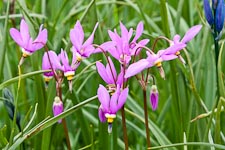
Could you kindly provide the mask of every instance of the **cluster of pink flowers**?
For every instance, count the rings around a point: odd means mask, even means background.
[[[101,122],[108,122],[109,126],[108,131],[110,133],[112,129],[112,124],[117,112],[124,106],[129,92],[128,83],[129,78],[138,74],[148,68],[155,66],[159,69],[160,75],[165,79],[165,74],[163,69],[162,62],[172,60],[178,58],[184,63],[185,63],[184,59],[180,56],[180,51],[185,48],[188,42],[195,37],[202,27],[201,25],[196,25],[189,29],[181,40],[179,35],[174,36],[173,40],[170,40],[165,37],[170,45],[167,49],[160,50],[156,53],[146,47],[150,39],[140,39],[145,27],[142,22],[138,24],[135,31],[131,28],[128,30],[121,21],[120,24],[121,34],[119,34],[115,28],[114,32],[109,30],[108,34],[111,40],[99,45],[93,44],[95,32],[99,24],[97,23],[88,39],[84,43],[84,31],[79,21],[77,21],[74,27],[70,32],[70,39],[72,43],[72,60],[68,58],[67,52],[61,49],[61,53],[57,55],[54,50],[48,50],[44,53],[42,63],[42,70],[52,70],[44,73],[44,78],[47,83],[51,78],[55,77],[59,84],[59,73],[66,77],[69,83],[69,90],[72,91],[72,80],[74,77],[76,69],[78,68],[82,60],[91,56],[91,54],[102,52],[106,56],[107,62],[106,66],[100,62],[96,62],[97,71],[106,84],[106,86],[100,85],[97,91],[97,95],[100,103],[99,110],[99,118]],[[24,58],[32,54],[37,50],[42,48],[46,45],[47,39],[47,29],[42,29],[43,25],[41,25],[37,38],[34,40],[30,37],[29,28],[24,19],[21,19],[20,31],[14,28],[10,29],[10,34],[13,39],[22,49],[23,54],[19,65],[22,65]],[[153,110],[157,110],[159,94],[155,84],[153,83],[150,94],[150,100]],[[54,115],[60,114],[63,110],[63,104],[60,96],[55,98],[53,106],[53,111]],[[141,59],[136,62],[134,62],[143,49],[147,50],[146,52],[147,58]],[[110,54],[117,63],[120,64],[119,73],[114,64],[111,58],[108,54]]]

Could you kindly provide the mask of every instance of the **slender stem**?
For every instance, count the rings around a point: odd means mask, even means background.
[[[148,147],[149,149],[151,145],[150,142],[150,136],[148,124],[148,118],[147,103],[147,94],[146,89],[143,89],[144,103],[144,110],[145,120],[146,134],[146,139]]]
[[[63,126],[66,139],[67,146],[68,150],[71,150],[71,146],[69,137],[68,132],[67,124],[65,120],[65,118],[63,118],[62,121]]]
[[[123,130],[123,135],[125,147],[125,150],[128,150],[128,139],[126,125],[125,114],[124,107],[124,105],[121,109],[122,122]]]

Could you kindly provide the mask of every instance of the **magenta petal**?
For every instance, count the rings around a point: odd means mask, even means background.
[[[101,104],[98,110],[98,112],[99,120],[102,122],[106,122],[106,119],[104,110],[102,106]]]
[[[175,35],[173,39],[173,40],[174,43],[172,44],[176,44],[180,42],[180,35]]]
[[[94,39],[94,35],[96,30],[98,26],[98,24],[97,22],[92,33],[88,39],[87,39],[83,45],[84,50],[87,46],[92,44]]]
[[[142,49],[141,47],[140,49],[140,46],[144,46],[148,44],[147,43],[151,40],[147,39],[144,39],[140,41],[134,46],[136,47],[132,48],[131,53],[132,57],[134,55],[138,55]],[[138,49],[137,50],[137,48],[138,48]]]
[[[106,71],[108,75],[108,76],[112,81],[113,83],[115,78],[116,81],[117,75],[117,73],[114,65],[110,57],[108,57],[108,60],[109,62],[106,67]]]
[[[177,53],[175,52],[182,50],[185,46],[186,48],[186,44],[180,43],[173,45],[164,50],[164,52],[160,55],[169,55]]]
[[[139,24],[137,25],[135,37],[134,36],[133,42],[137,42],[135,41],[142,35],[144,27],[143,22],[139,22]]]
[[[109,107],[110,97],[108,92],[104,86],[101,85],[100,84],[97,92],[98,98],[102,106],[105,111],[108,111]]]
[[[106,72],[106,70],[104,66],[101,62],[96,62],[96,64],[97,70],[102,79],[108,84],[111,84],[108,76]]]
[[[124,26],[122,22],[120,22],[121,34],[122,39],[123,41],[127,41],[128,43],[128,31],[126,27]]]
[[[120,60],[120,54],[115,47],[111,47],[113,48],[108,49],[108,51],[115,59]]]
[[[68,56],[66,52],[66,50],[65,52],[62,48],[61,51],[60,55],[61,61],[63,65],[64,69],[63,71],[65,72],[70,71],[72,70],[69,64],[69,61]]]
[[[161,57],[163,61],[167,61],[172,60],[177,58],[178,56],[174,54],[170,54],[172,55],[165,55],[161,56]]]
[[[97,53],[105,51],[105,52],[109,49],[114,47],[116,45],[115,42],[111,41],[107,41],[109,42],[106,42],[100,45],[99,48],[96,48],[93,53]]]
[[[24,45],[20,32],[16,29],[15,28],[11,28],[10,30],[10,34],[14,41],[21,47],[25,46]]]
[[[118,108],[118,100],[120,93],[120,87],[121,86],[117,85],[117,88],[115,92],[112,96],[110,102],[110,109],[111,113],[116,114],[119,109]]]
[[[148,67],[149,63],[146,59],[142,59],[137,62],[130,65],[127,70],[125,74],[125,78],[128,78],[135,75],[139,73]]]
[[[125,103],[128,96],[129,89],[127,88],[125,88],[120,94],[119,99],[118,97],[117,111],[122,108],[122,107]]]
[[[20,30],[21,36],[25,45],[26,44],[28,43],[30,39],[29,28],[27,24],[24,19],[22,19],[20,25]]]
[[[84,32],[82,27],[79,21],[77,21],[73,29],[71,29],[70,34],[70,39],[73,45],[76,49],[76,50],[80,50],[82,46],[82,44],[84,40]]]
[[[119,84],[121,87],[124,81],[124,71],[121,69],[121,72],[119,74],[117,78],[117,82],[116,83]],[[122,68],[122,67],[121,67]]]
[[[63,109],[63,104],[61,100],[60,101],[59,97],[56,97],[53,104],[53,109],[52,107],[54,116],[56,116],[62,113],[64,108]],[[60,120],[62,119],[58,120],[58,123],[61,123],[62,120]]]
[[[186,32],[186,33],[181,41],[182,43],[186,43],[193,39],[198,33],[201,29],[202,27],[202,25],[197,25],[192,27]]]
[[[46,29],[42,30],[42,25],[41,25],[38,36],[37,37],[33,42],[33,45],[34,49],[38,50],[36,49],[42,49],[40,48],[44,47],[45,43],[46,45],[47,39],[47,30]]]
[[[131,38],[133,33],[133,28],[130,28],[129,32],[128,33],[128,42]]]

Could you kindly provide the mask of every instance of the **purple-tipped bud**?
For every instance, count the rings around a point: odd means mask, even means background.
[[[153,111],[155,111],[156,110],[158,106],[158,102],[159,94],[157,88],[157,86],[156,85],[152,85],[150,95],[150,101]]]
[[[204,0],[203,6],[204,4],[204,10],[206,19],[210,26],[211,24],[211,27],[214,23],[214,20],[211,8],[208,0]]]
[[[64,108],[63,109],[63,104],[59,97],[57,95],[54,100],[53,107],[53,112],[54,116],[56,116],[62,113]],[[58,120],[58,123],[61,123],[62,121],[62,119]]]
[[[218,4],[216,8],[216,15],[215,20],[216,18],[215,22],[216,20],[216,29],[219,33],[223,28],[224,23],[225,11],[224,0],[219,0]]]

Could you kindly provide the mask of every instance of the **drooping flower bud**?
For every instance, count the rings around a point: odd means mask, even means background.
[[[57,95],[54,100],[53,107],[53,112],[54,116],[56,116],[62,113],[64,108],[63,109],[63,104],[59,97]],[[58,123],[61,123],[62,121],[62,119],[58,120]]]
[[[157,86],[156,85],[152,85],[150,95],[150,101],[153,111],[155,111],[156,110],[158,106],[158,102],[159,94],[157,88]]]

